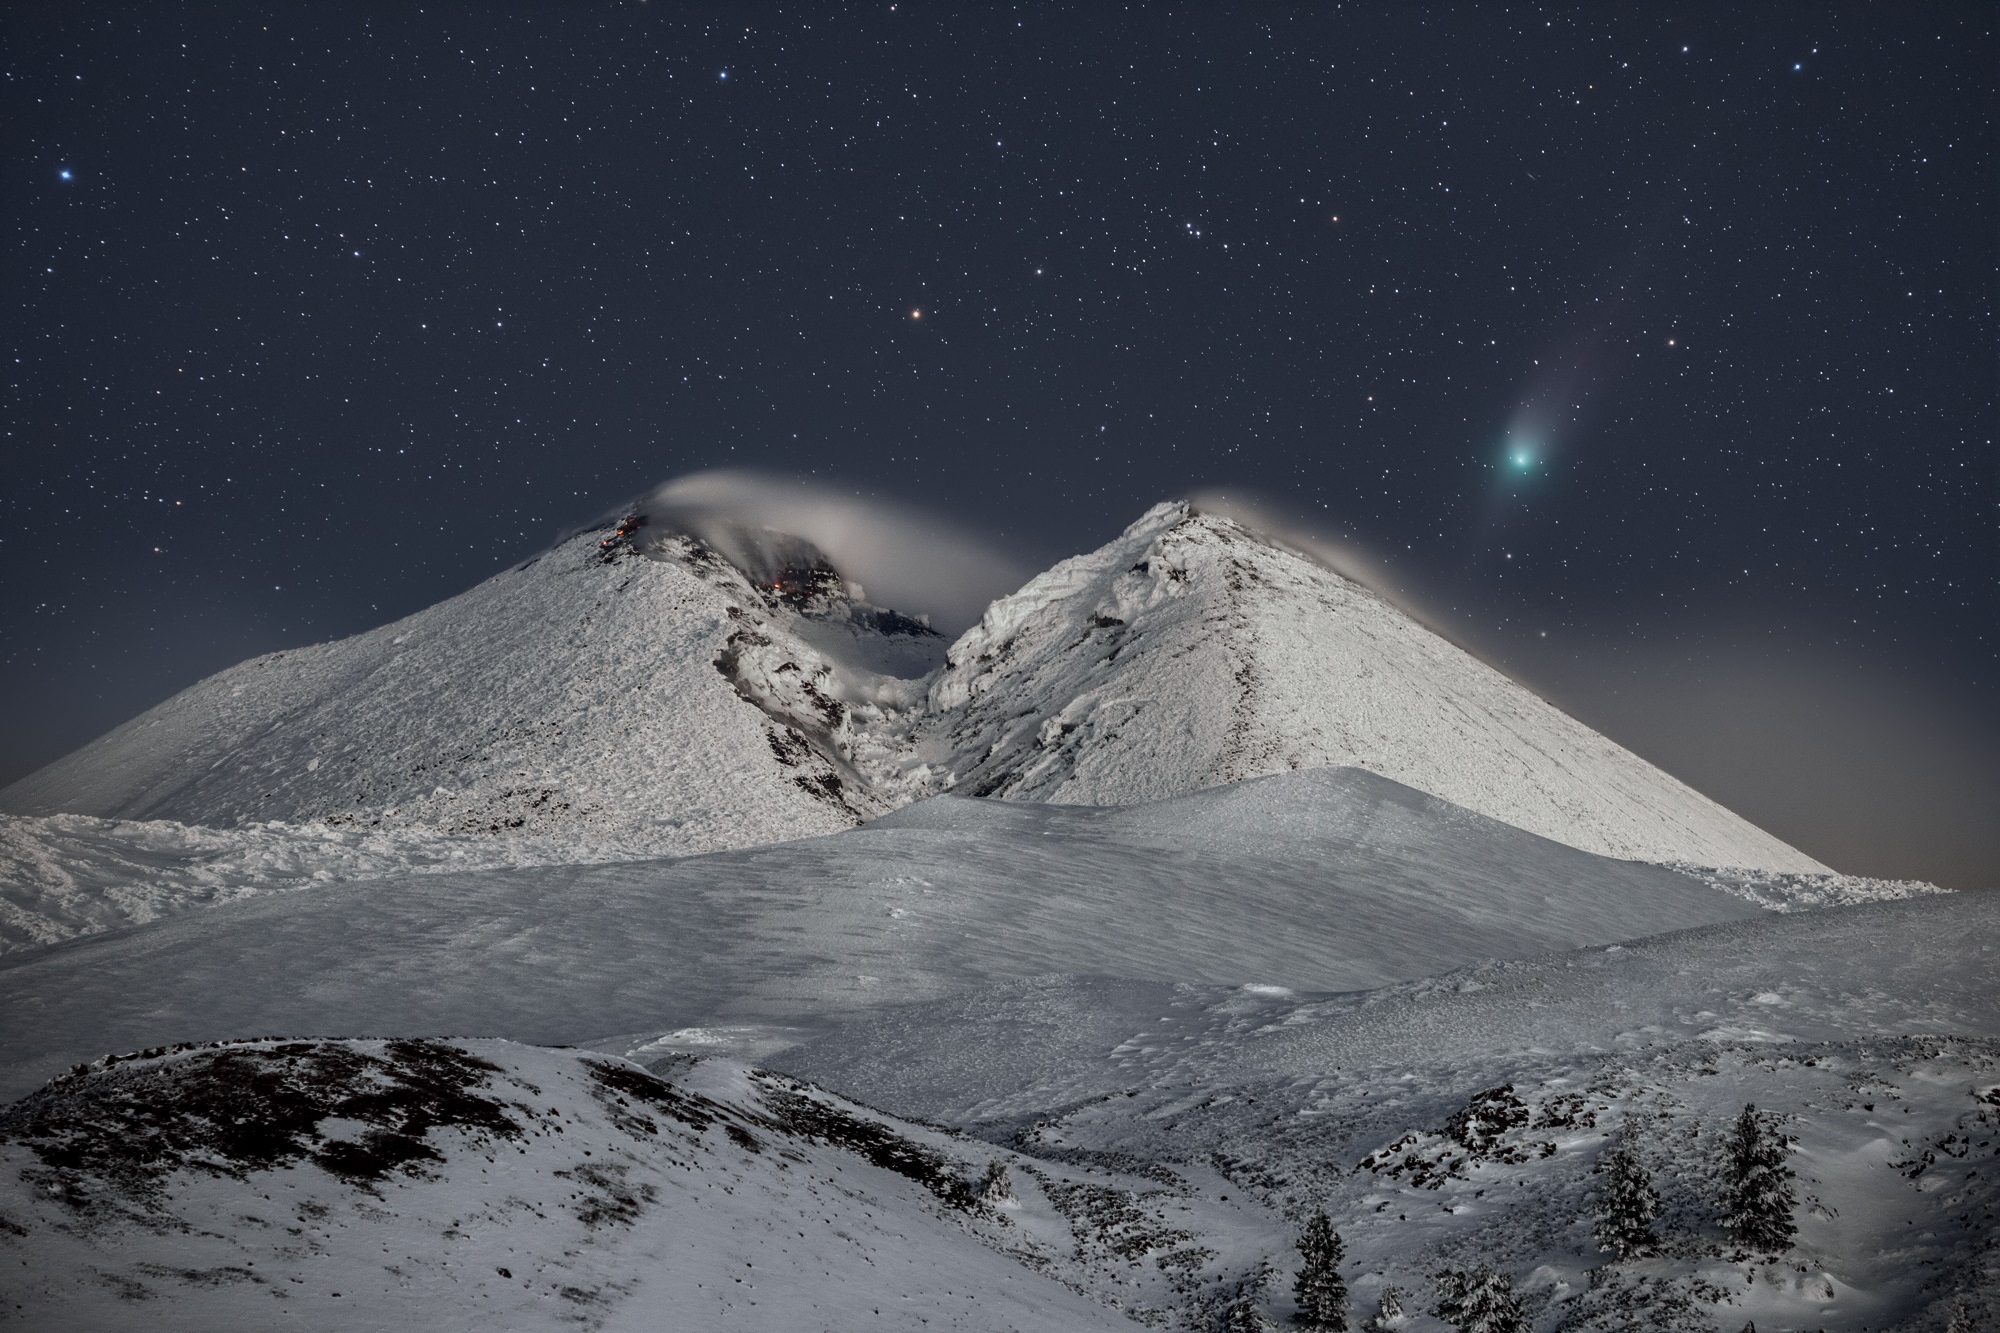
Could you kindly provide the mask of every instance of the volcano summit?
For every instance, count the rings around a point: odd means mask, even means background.
[[[658,852],[711,851],[833,831],[941,791],[1076,804],[1129,804],[1300,768],[1357,766],[1557,841],[1612,857],[1815,874],[1827,869],[1569,717],[1347,578],[1236,521],[1172,502],[1155,507],[1103,549],[1065,561],[998,603],[950,648],[925,623],[872,606],[809,541],[747,526],[695,536],[633,515],[612,529],[587,531],[439,606],[351,639],[260,657],[208,679],[0,793],[5,810],[225,825],[274,820],[465,833],[585,831]]]

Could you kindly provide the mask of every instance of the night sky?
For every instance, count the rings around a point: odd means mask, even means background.
[[[1437,624],[1587,721],[1843,871],[2000,884],[2000,595],[1996,597],[1994,11],[1986,5],[1531,9],[801,6],[654,4],[448,7],[12,6],[4,21],[8,369],[0,530],[0,782],[19,776],[204,675],[251,654],[351,633],[439,601],[671,475],[720,466],[802,474],[942,512],[1036,567],[1106,540],[1150,503],[1206,485],[1249,486],[1368,550]]]

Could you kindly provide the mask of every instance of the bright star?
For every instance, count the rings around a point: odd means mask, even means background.
[[[67,168],[59,169],[59,177],[61,180],[68,181],[73,179],[73,174],[71,170]]]

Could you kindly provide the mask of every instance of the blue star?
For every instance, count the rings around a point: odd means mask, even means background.
[[[58,174],[60,179],[64,181],[69,181],[73,179],[73,174],[70,168],[60,168]]]

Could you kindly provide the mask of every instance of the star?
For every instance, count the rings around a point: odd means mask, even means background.
[[[64,181],[69,181],[73,179],[73,173],[71,169],[67,168],[61,168],[58,173],[60,179]]]

